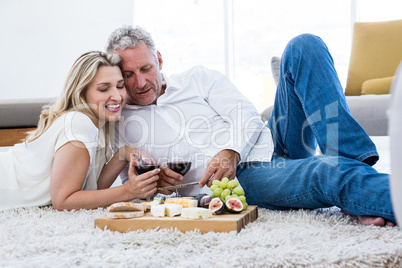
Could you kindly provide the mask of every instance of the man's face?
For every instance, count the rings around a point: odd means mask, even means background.
[[[139,42],[135,48],[128,48],[122,51],[119,50],[118,53],[122,60],[123,70],[123,75],[128,94],[127,101],[128,104],[141,105],[145,105],[156,104],[156,100],[162,93],[162,77],[160,71],[162,68],[162,59],[160,54],[158,51],[158,62],[154,57],[149,48],[145,43]]]

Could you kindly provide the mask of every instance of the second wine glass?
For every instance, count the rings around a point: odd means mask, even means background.
[[[152,147],[149,145],[145,145],[140,147],[140,148],[137,152],[137,157],[135,165],[135,170],[137,175],[143,174],[144,173],[155,169],[159,167],[159,166],[153,158],[152,155]]]
[[[173,145],[169,148],[167,166],[170,169],[182,175],[183,176],[188,173],[188,172],[191,168],[191,156],[190,151],[185,144],[179,143]]]

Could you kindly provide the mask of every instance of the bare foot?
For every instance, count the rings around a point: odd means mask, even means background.
[[[396,225],[394,222],[390,221],[387,220],[386,222],[386,226],[388,226],[395,227]]]
[[[357,216],[358,220],[359,220],[360,224],[365,225],[385,226],[386,221],[383,218],[379,217],[360,216]]]
[[[360,224],[365,225],[384,226],[395,226],[395,223],[392,222],[384,219],[385,218],[380,217],[368,216],[357,216],[358,221],[359,221]],[[341,210],[343,213],[351,216],[356,216],[356,215],[351,214],[343,210]]]
[[[357,216],[359,221],[362,225],[367,225],[384,226],[390,226],[394,227],[395,225],[396,224],[392,222],[384,219],[380,217],[361,216],[360,216]]]

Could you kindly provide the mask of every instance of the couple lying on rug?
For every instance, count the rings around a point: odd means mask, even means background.
[[[305,34],[292,39],[286,47],[282,57],[281,70],[272,116],[265,126],[255,108],[226,77],[214,71],[198,66],[180,74],[168,76],[162,74],[162,57],[149,34],[142,29],[125,26],[112,32],[107,47],[108,53],[92,51],[82,55],[75,62],[68,75],[62,96],[55,104],[43,110],[37,129],[28,135],[26,141],[0,154],[0,208],[51,205],[57,210],[88,209],[107,206],[116,202],[150,197],[156,193],[158,187],[198,181],[200,185],[184,189],[182,195],[192,195],[207,191],[213,180],[237,178],[244,189],[249,204],[269,209],[282,210],[303,208],[310,209],[338,206],[346,213],[357,216],[360,222],[366,225],[393,226],[396,222],[391,203],[388,174],[380,174],[372,167],[379,158],[375,146],[367,134],[351,115],[329,51],[320,37]],[[148,154],[157,161],[171,153],[191,158],[192,168],[185,177],[163,166],[137,176],[133,166],[141,160],[137,157],[149,143],[154,147]],[[119,174],[123,185],[110,188]],[[317,143],[323,155],[316,155]],[[172,192],[162,191],[166,195]]]

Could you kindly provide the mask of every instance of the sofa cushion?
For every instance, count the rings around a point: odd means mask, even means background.
[[[345,95],[360,95],[362,90],[362,85],[364,81],[371,79],[389,77],[394,75],[397,68],[402,59],[402,20],[393,20],[395,21],[371,22],[358,22],[354,23],[352,46],[349,67],[347,83],[345,90]]]
[[[31,99],[12,99],[0,100],[0,128],[15,128],[32,127],[36,127],[38,122],[43,106],[47,105],[52,104],[56,101],[56,98],[33,98]]]
[[[374,79],[370,79],[363,82],[362,87],[361,95],[374,94],[389,94],[391,86],[394,76],[390,77],[380,78]]]

